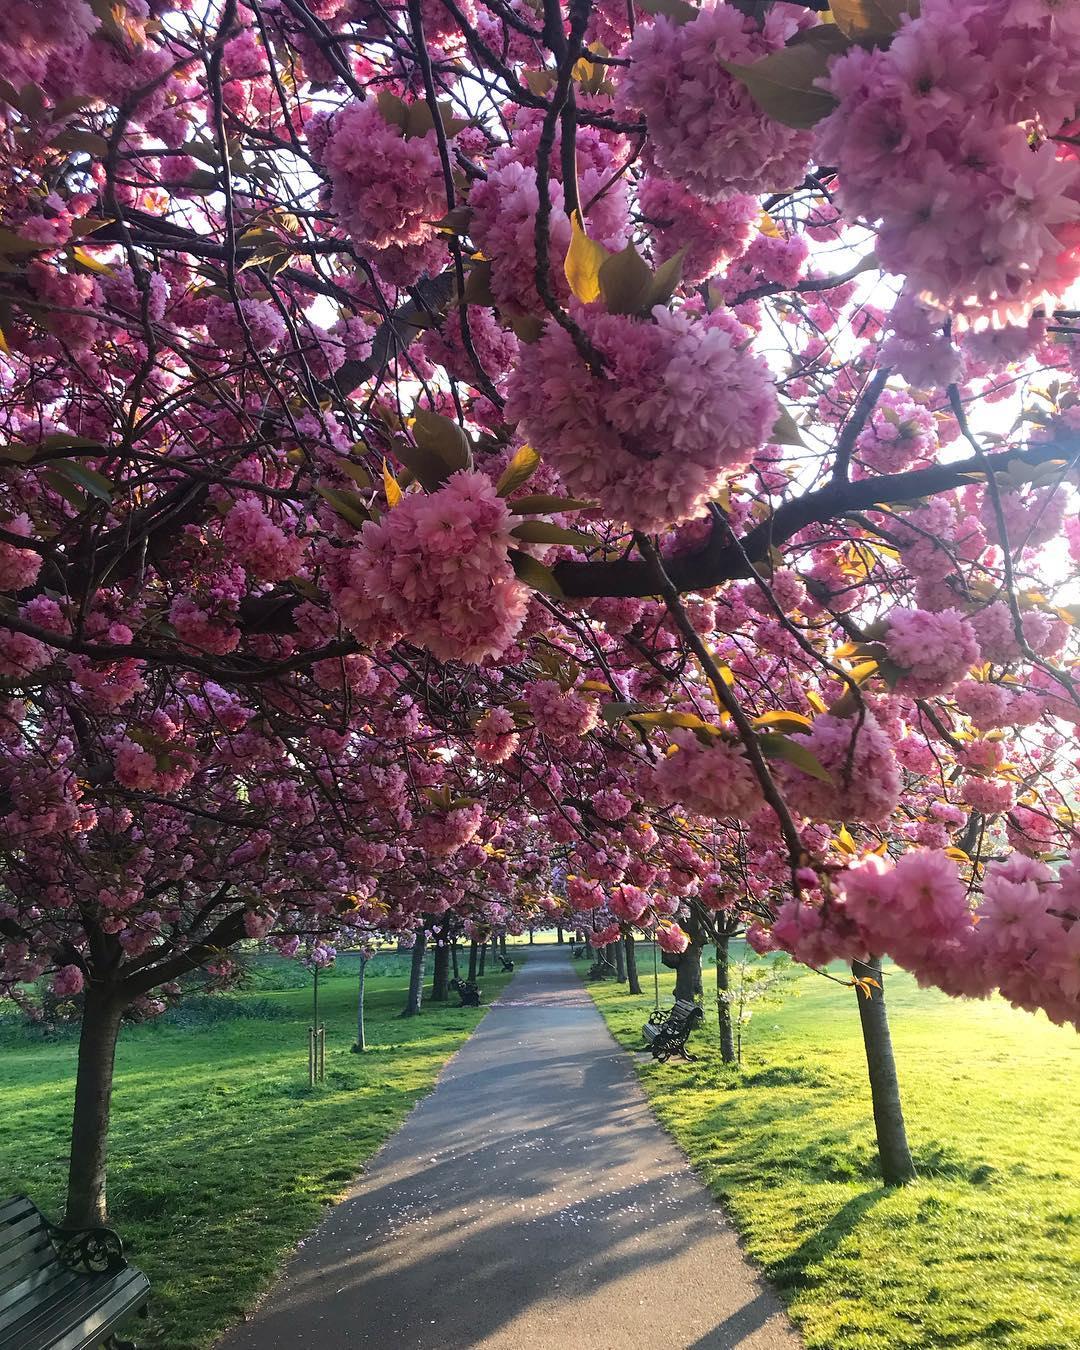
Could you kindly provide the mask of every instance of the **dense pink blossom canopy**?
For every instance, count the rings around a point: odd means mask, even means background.
[[[110,989],[152,1013],[197,969],[232,978],[237,944],[264,942],[318,964],[377,933],[479,936],[558,921],[608,945],[636,927],[672,955],[723,931],[816,966],[886,954],[935,986],[1080,1021],[1080,833],[1076,821],[1080,684],[1080,350],[1075,332],[1080,264],[1080,19],[1047,0],[923,0],[922,6],[839,6],[828,24],[816,4],[554,3],[328,0],[8,0],[0,20],[0,990],[31,1004],[43,979],[62,1000]]]

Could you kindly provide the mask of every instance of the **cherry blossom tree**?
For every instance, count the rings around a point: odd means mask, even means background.
[[[886,1181],[911,1176],[884,1016],[881,957],[960,997],[1003,996],[1064,1023],[1080,1020],[1080,850],[1075,813],[1080,534],[1074,285],[1080,272],[1080,19],[1055,0],[835,0],[818,4],[475,0],[51,0],[14,0],[1,13],[0,572],[2,987],[21,997],[35,979],[84,992],[87,1075],[77,1091],[71,1217],[101,1213],[107,1090],[119,1016],[252,936],[289,944],[450,925],[479,936],[558,918],[604,945],[636,927],[676,956],[732,919],[760,951],[783,949],[814,969],[845,961],[860,999]]]

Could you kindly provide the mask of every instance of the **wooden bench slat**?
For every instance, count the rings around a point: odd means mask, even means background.
[[[0,1350],[94,1350],[147,1302],[150,1288],[146,1275],[122,1261],[119,1239],[109,1233],[90,1229],[83,1235],[86,1245],[72,1244],[72,1233],[53,1227],[27,1196],[11,1196],[0,1201]],[[110,1269],[90,1270],[83,1263],[88,1255],[96,1262],[100,1256]],[[59,1254],[67,1242],[64,1260]]]
[[[15,1308],[27,1297],[27,1293],[52,1281],[57,1281],[64,1277],[74,1280],[81,1278],[77,1273],[61,1265],[55,1258],[47,1265],[40,1262],[33,1266],[27,1265],[18,1283],[14,1282],[0,1295],[0,1331],[16,1319]]]
[[[0,1350],[90,1350],[145,1302],[150,1287],[147,1278],[134,1268],[128,1267],[116,1274],[73,1280],[54,1301],[30,1307],[22,1318],[0,1333]]]

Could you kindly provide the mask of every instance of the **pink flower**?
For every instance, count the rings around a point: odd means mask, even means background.
[[[525,701],[536,722],[537,727],[545,737],[556,744],[565,744],[575,742],[585,735],[595,726],[598,719],[597,700],[588,698],[572,689],[564,689],[554,680],[534,680],[527,685],[524,692]]]
[[[255,498],[236,502],[225,518],[222,535],[224,543],[245,569],[260,581],[271,582],[283,580],[296,572],[301,565],[305,541],[288,535],[266,515],[260,503]]]
[[[0,540],[0,591],[18,591],[33,584],[37,579],[42,563],[41,555],[32,550],[19,547],[6,541]],[[5,523],[3,527],[7,533],[27,538],[31,535],[31,523],[27,513],[20,513]]]
[[[664,802],[680,802],[690,810],[717,819],[749,819],[762,805],[761,789],[741,745],[731,740],[716,738],[704,745],[693,731],[675,730],[670,735],[675,748],[654,769],[653,780],[661,798]]]
[[[895,808],[900,796],[902,781],[891,742],[872,714],[845,719],[826,713],[815,717],[811,730],[792,734],[792,740],[812,755],[829,778],[824,780],[793,765],[783,763],[778,774],[784,795],[796,811],[814,820],[874,822],[886,820]]]
[[[70,963],[60,968],[53,977],[52,986],[52,992],[58,998],[69,998],[82,992],[85,983],[83,973],[80,967]]]
[[[981,657],[973,626],[955,608],[935,612],[916,610],[894,610],[889,614],[885,645],[889,659],[904,671],[896,685],[898,691],[921,697],[944,693],[952,689]]]
[[[508,555],[512,517],[485,474],[461,469],[432,494],[410,493],[379,521],[365,524],[355,545],[346,550],[346,564],[331,581],[331,590],[344,622],[364,640],[378,640],[380,633],[402,633],[443,660],[479,661],[501,655],[513,641],[525,617],[527,593],[516,579]]]
[[[567,332],[550,322],[537,342],[524,345],[510,387],[507,414],[554,467],[571,493],[600,503],[608,515],[644,530],[662,529],[700,514],[729,471],[744,467],[774,427],[779,408],[766,364],[745,349],[746,333],[721,310],[699,319],[657,307],[650,323],[591,307],[578,314],[580,324],[608,362],[604,375],[593,375],[579,357]]]
[[[711,201],[734,189],[755,194],[796,186],[804,176],[810,152],[810,134],[781,125],[762,113],[742,83],[729,74],[721,62],[750,64],[783,45],[808,19],[792,4],[771,5],[761,23],[726,4],[716,3],[702,8],[695,17],[683,25],[658,15],[649,26],[641,23],[624,53],[632,59],[620,85],[619,96],[625,109],[644,112],[649,128],[648,152],[659,169],[702,198]]]
[[[690,937],[678,924],[671,923],[657,927],[656,940],[662,951],[673,954],[680,954],[685,951],[690,944]]]

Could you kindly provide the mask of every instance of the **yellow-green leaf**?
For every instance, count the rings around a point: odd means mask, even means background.
[[[591,303],[597,300],[601,294],[599,275],[601,267],[610,255],[602,245],[590,239],[582,226],[579,214],[575,211],[571,217],[572,235],[564,265],[565,274],[574,296],[584,303]]]
[[[523,445],[515,453],[501,475],[496,486],[497,494],[501,497],[507,496],[525,483],[537,469],[541,461],[539,453],[529,445]]]
[[[777,731],[786,732],[795,732],[804,731],[811,728],[813,724],[810,718],[794,711],[774,710],[754,718],[754,727],[767,727]]]
[[[562,598],[564,594],[556,579],[552,570],[530,555],[520,550],[511,548],[509,552],[509,558],[515,574],[519,581],[533,589],[556,598]]]
[[[837,28],[847,37],[865,47],[887,46],[898,29],[905,14],[915,17],[919,14],[919,0],[831,0],[830,9]]]
[[[387,505],[392,508],[402,501],[402,490],[388,464],[384,458],[382,466],[382,479]]]

